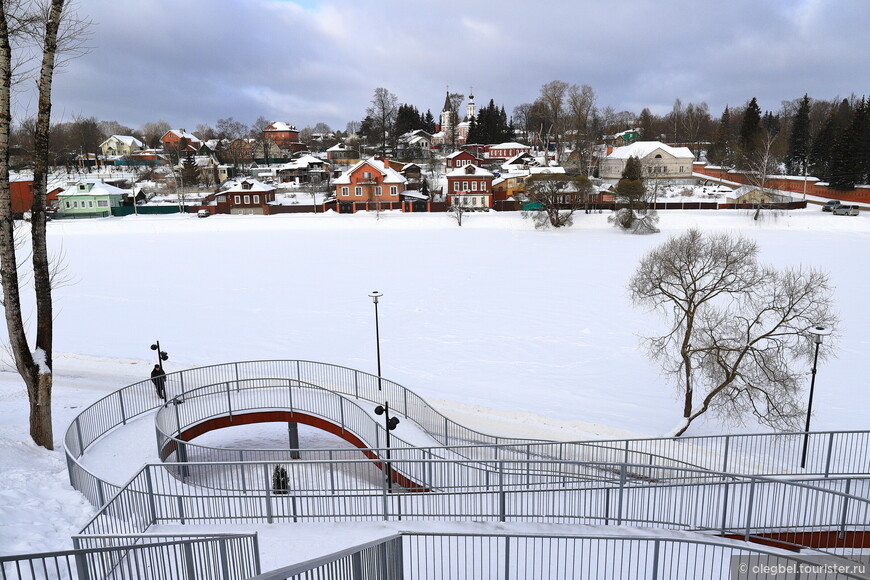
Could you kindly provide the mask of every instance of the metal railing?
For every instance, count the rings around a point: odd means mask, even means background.
[[[760,477],[738,478],[730,474],[654,466],[657,471],[681,471],[665,481],[692,480],[690,484],[630,480],[628,474],[651,468],[643,465],[591,464],[587,468],[615,473],[618,484],[573,483],[524,486],[516,481],[512,487],[496,477],[487,488],[469,489],[465,485],[422,492],[388,487],[382,474],[380,489],[372,489],[372,478],[363,481],[354,474],[379,473],[375,464],[380,460],[346,460],[327,462],[295,461],[279,465],[287,471],[286,485],[276,489],[272,481],[273,463],[158,464],[145,466],[80,532],[85,535],[145,533],[152,525],[350,521],[459,520],[644,526],[710,532],[749,539],[772,539],[785,545],[806,546],[816,542],[822,551],[836,544],[836,550],[851,552],[870,545],[870,500],[841,492],[790,481]],[[520,472],[558,473],[560,466],[546,461],[493,462],[492,471],[513,476]],[[404,473],[432,467],[453,471],[461,460],[431,460],[416,468],[409,461],[393,460]],[[830,546],[816,540],[821,536],[838,538]],[[220,481],[220,486],[208,487],[212,481]]]
[[[205,536],[150,535],[73,537],[75,550],[8,556],[0,556],[0,576],[5,580],[73,579],[84,580],[112,579],[242,580],[261,573],[257,538],[257,534],[212,534]]]
[[[415,580],[568,579],[646,580],[696,578],[708,580],[729,580],[733,578],[767,578],[774,577],[761,571],[799,570],[805,573],[801,578],[868,579],[866,567],[832,557],[810,557],[757,547],[738,546],[724,541],[659,537],[622,537],[587,535],[509,534],[468,534],[403,532],[319,558],[261,574],[252,580],[289,580],[313,578],[324,580]],[[824,575],[812,573],[823,565],[836,566],[846,571]]]
[[[293,360],[237,362],[185,370],[167,375],[167,391],[171,397],[183,397],[196,388],[232,383],[252,378],[293,380],[318,386],[348,397],[379,404],[389,402],[390,408],[414,421],[441,445],[463,448],[453,451],[482,460],[500,459],[507,449],[533,457],[604,462],[683,464],[716,471],[757,475],[833,476],[870,473],[870,431],[810,432],[806,470],[798,467],[804,433],[690,437],[576,442],[567,443],[493,437],[457,424],[433,409],[416,394],[393,382],[370,374],[330,364]],[[88,471],[79,461],[83,453],[103,434],[137,416],[162,406],[163,402],[156,397],[150,379],[123,388],[91,405],[75,419],[65,433],[64,444],[71,484],[96,505],[101,505],[118,490],[119,486],[105,481]],[[424,448],[421,453],[432,453],[431,448]]]

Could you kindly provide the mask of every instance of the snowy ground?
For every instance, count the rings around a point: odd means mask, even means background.
[[[631,307],[624,287],[643,253],[689,226],[736,232],[759,241],[762,260],[778,265],[819,266],[830,272],[842,321],[836,357],[819,365],[813,429],[868,429],[865,356],[870,340],[870,312],[863,306],[869,262],[869,216],[839,217],[811,208],[754,221],[743,211],[660,212],[663,234],[641,237],[620,234],[606,223],[606,214],[578,215],[573,229],[539,232],[516,214],[470,214],[461,229],[447,216],[391,213],[345,215],[217,216],[204,220],[189,215],[144,216],[49,223],[50,247],[64,255],[70,283],[56,291],[55,438],[58,449],[63,431],[79,410],[112,390],[146,377],[153,363],[149,346],[156,338],[169,353],[168,370],[237,360],[295,358],[328,362],[375,372],[374,313],[368,294],[375,289],[385,293],[379,305],[383,375],[410,388],[457,421],[494,434],[569,440],[665,434],[678,422],[681,406],[639,347],[637,336],[661,327],[656,317]],[[68,537],[85,523],[93,509],[69,487],[62,453],[37,450],[28,439],[26,395],[12,370],[0,375],[0,554],[69,548]],[[115,460],[138,465],[154,458],[153,433],[145,424],[146,443],[115,450]],[[691,434],[760,430],[755,425],[725,426],[710,418],[693,427]],[[246,441],[268,440],[268,433],[238,433]]]

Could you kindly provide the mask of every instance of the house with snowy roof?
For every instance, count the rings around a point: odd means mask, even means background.
[[[499,160],[506,161],[522,153],[532,151],[530,146],[515,142],[506,142],[506,143],[487,145],[485,155],[488,160]]]
[[[452,170],[446,174],[447,199],[449,205],[459,205],[471,209],[484,209],[492,207],[493,187],[494,174],[487,170],[475,165],[466,165]]]
[[[312,155],[308,154],[300,157],[294,160],[280,165],[275,168],[275,174],[281,183],[294,183],[297,185],[314,182],[315,183],[326,181],[329,175],[329,167],[325,161]]]
[[[118,135],[112,135],[99,145],[100,151],[104,157],[124,156],[129,155],[134,152],[141,151],[145,149],[144,143],[138,139],[132,136]]]
[[[119,188],[115,186],[95,180],[81,180],[57,194],[58,217],[108,217],[112,215],[112,208],[121,206],[125,197],[133,197],[133,191]]]
[[[645,179],[666,179],[670,180],[691,179],[694,157],[690,149],[686,147],[673,147],[657,141],[638,141],[627,146],[614,148],[599,164],[599,178],[606,180],[619,180],[630,156],[640,159]]]
[[[175,150],[181,153],[196,153],[199,149],[202,143],[200,139],[191,133],[187,133],[185,129],[173,129],[166,132],[161,138],[161,142],[165,150]]]
[[[269,203],[275,201],[276,188],[252,178],[246,178],[225,184],[225,188],[213,195],[210,201],[219,207],[228,207],[231,214],[250,215],[262,215],[266,213],[265,207]]]
[[[407,179],[387,161],[373,157],[360,161],[339,177],[333,181],[335,188],[335,195],[340,213],[352,213],[361,209],[366,210],[375,205],[398,203],[400,199],[400,194],[406,189]]]
[[[445,157],[445,166],[448,171],[469,165],[475,165],[480,166],[483,164],[483,160],[477,157],[467,150],[458,150],[451,153]]]
[[[293,124],[277,121],[272,123],[263,129],[263,137],[276,145],[279,149],[294,152],[306,150],[306,146],[300,142],[300,132]]]

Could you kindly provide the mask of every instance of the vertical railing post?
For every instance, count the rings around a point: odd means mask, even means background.
[[[343,401],[344,401],[343,395],[339,397],[340,417],[340,423],[342,435],[344,435],[345,431],[345,413]]]
[[[840,531],[838,535],[841,539],[845,537],[847,515],[849,498],[851,486],[852,478],[846,479],[846,485],[845,494],[842,498],[842,505],[841,516]]]
[[[333,495],[336,493],[335,478],[334,473],[333,452],[331,449],[328,451],[328,455],[330,474],[330,480],[331,492]]]
[[[81,414],[75,418],[75,425],[78,443],[79,449],[79,455],[83,454],[84,450],[82,434],[81,433],[80,420]]]
[[[727,474],[728,470],[728,459],[730,444],[730,435],[726,435],[725,440],[723,454],[723,459],[722,472]]]
[[[221,569],[221,580],[230,580],[229,565],[226,542],[227,542],[227,538],[223,537],[225,538],[220,538],[218,543],[219,549],[219,554]]]
[[[506,521],[506,499],[504,487],[504,461],[499,461],[498,465],[499,467],[499,521],[503,522]]]
[[[626,472],[626,464],[622,464],[620,467],[620,479],[618,493],[618,502],[617,525],[622,525],[623,513],[624,490],[625,486],[627,473]]]
[[[390,475],[388,470],[385,475],[386,475],[382,480],[382,495],[383,517],[384,522],[389,520],[388,499],[388,484]],[[382,462],[382,466],[384,465]]]
[[[186,395],[185,387],[184,382],[185,371],[183,371],[179,373],[180,386],[181,390],[181,395],[182,397]]]
[[[727,525],[727,514],[729,499],[730,482],[726,481],[724,484],[723,496],[722,505],[722,510],[721,531],[724,537]]]
[[[271,496],[272,498],[272,479],[269,467],[269,464],[264,464],[265,477],[266,483],[266,493],[265,497],[266,505],[266,511],[267,523],[273,523],[273,514]]]
[[[183,546],[183,550],[185,562],[186,580],[197,580],[197,577],[194,565],[194,558],[191,541],[186,541]]]
[[[239,389],[240,383],[239,365],[238,363],[234,363],[235,382],[237,390]]]
[[[123,396],[124,389],[120,389],[117,391],[119,400],[119,404],[122,420],[122,424],[126,425],[127,421],[126,420],[126,415],[124,403]]]
[[[230,382],[226,383],[227,405],[227,409],[229,418],[232,423],[232,410],[231,393]],[[239,384],[237,381],[237,390]]]
[[[752,511],[754,506],[754,501],[756,478],[754,477],[750,477],[750,487],[749,496],[746,513],[745,530],[745,541],[749,541],[751,528]]]
[[[831,432],[829,435],[829,439],[827,449],[827,454],[825,468],[824,477],[828,479],[830,472],[830,467],[832,459],[834,438],[835,433]]]
[[[156,509],[151,472],[151,466],[146,466],[145,469],[148,500],[151,518],[150,521],[152,526],[156,524]]]
[[[654,542],[654,547],[652,569],[652,580],[658,580],[659,557],[660,551],[660,540],[656,539]]]
[[[505,536],[505,547],[504,570],[504,580],[510,580],[510,536]]]
[[[90,580],[90,573],[87,558],[87,554],[78,551],[82,550],[80,540],[78,537],[73,537],[73,547],[77,552],[74,557],[77,574],[79,580]],[[5,578],[7,574],[3,573],[3,577]]]
[[[351,555],[351,580],[364,580],[362,569],[362,559],[361,552],[356,552]]]

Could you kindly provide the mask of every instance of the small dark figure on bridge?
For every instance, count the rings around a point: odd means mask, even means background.
[[[165,401],[166,399],[165,389],[166,377],[164,372],[161,368],[159,364],[155,364],[151,374],[151,379],[155,386],[158,396]]]

